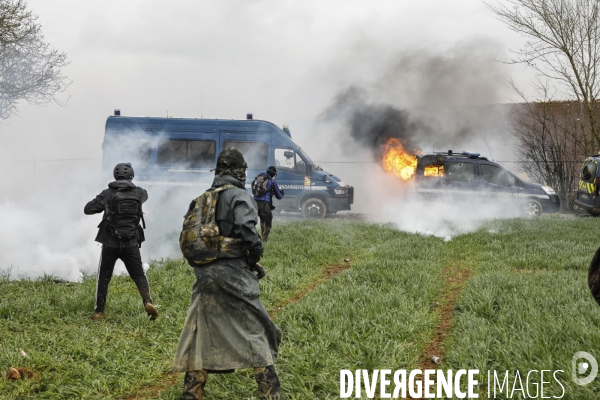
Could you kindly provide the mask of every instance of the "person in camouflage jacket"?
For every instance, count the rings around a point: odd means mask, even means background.
[[[193,266],[196,280],[193,286],[191,303],[180,339],[175,359],[174,371],[186,372],[183,391],[184,399],[202,399],[208,373],[228,373],[240,368],[253,368],[260,395],[263,399],[283,399],[278,378],[274,368],[281,338],[280,330],[271,320],[259,298],[260,289],[258,280],[264,276],[264,269],[258,264],[263,250],[262,241],[256,229],[258,219],[256,203],[245,189],[247,165],[241,153],[234,148],[227,148],[219,154],[215,176],[212,187],[218,187],[228,184],[235,186],[219,193],[215,213],[215,219],[222,236],[240,239],[247,253],[241,257],[235,252],[229,255],[225,253],[215,260],[200,266]]]

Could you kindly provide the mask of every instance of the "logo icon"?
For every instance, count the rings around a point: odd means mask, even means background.
[[[595,358],[589,353],[581,351],[574,354],[572,361],[572,375],[574,383],[578,385],[586,385],[592,382],[596,377],[598,373],[598,364]],[[586,377],[579,377],[584,374],[588,373],[590,374]]]

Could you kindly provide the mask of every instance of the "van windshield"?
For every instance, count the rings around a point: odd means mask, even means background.
[[[315,164],[312,160],[311,158],[306,155],[301,148],[298,148],[297,152],[308,162],[308,164],[314,167],[318,170],[322,170],[323,169],[318,166],[315,166]]]

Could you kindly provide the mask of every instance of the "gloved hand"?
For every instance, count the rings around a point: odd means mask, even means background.
[[[250,270],[257,273],[257,277],[259,280],[263,278],[266,274],[263,267],[260,264],[256,263],[250,266]]]
[[[284,196],[285,196],[285,194],[284,189],[280,189],[281,194]]]
[[[262,255],[262,249],[261,247],[260,251],[256,251],[248,253],[246,256],[246,260],[250,265],[257,264],[259,261]]]

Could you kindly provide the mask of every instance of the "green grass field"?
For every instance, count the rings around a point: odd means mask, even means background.
[[[531,220],[522,219],[491,221],[477,231],[445,241],[440,238],[396,231],[393,226],[349,221],[295,221],[276,223],[263,260],[268,276],[261,281],[262,300],[284,333],[277,368],[287,399],[339,399],[339,369],[413,369],[419,367],[441,317],[439,302],[443,305],[448,271],[467,270],[470,276],[458,298],[448,331],[441,346],[445,354],[441,368],[509,371],[564,370],[565,399],[592,399],[600,397],[600,378],[585,387],[571,383],[571,358],[576,351],[588,351],[600,360],[600,309],[591,297],[586,282],[588,265],[600,241],[594,241],[600,220],[548,216]],[[155,303],[162,315],[153,323],[146,318],[133,283],[128,277],[115,277],[111,283],[105,318],[99,323],[90,322],[94,299],[95,279],[89,276],[80,284],[55,283],[51,278],[30,281],[0,280],[0,371],[11,367],[27,367],[35,373],[34,378],[15,381],[0,379],[0,399],[141,398],[178,399],[181,393],[183,374],[170,374],[172,360],[189,302],[193,272],[181,259],[155,261],[148,273]],[[257,394],[251,370],[239,370],[235,374],[209,376],[205,399],[254,399]],[[344,258],[350,258],[350,267],[328,280],[323,276],[327,266],[345,265]],[[561,395],[560,386],[548,386],[544,395]],[[487,380],[480,380],[480,396],[486,399]]]

